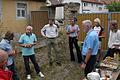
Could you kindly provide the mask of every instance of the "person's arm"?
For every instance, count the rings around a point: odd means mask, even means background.
[[[80,34],[80,29],[78,25],[77,31],[77,35],[79,38]]]
[[[24,43],[23,36],[22,34],[18,42],[18,45],[22,47],[27,47],[26,43],[25,45]]]
[[[93,49],[89,48],[87,54],[84,62],[87,64],[92,54],[92,50]]]
[[[35,33],[34,35],[34,43],[31,45],[34,46],[37,44],[37,39]]]
[[[59,32],[58,28],[56,24],[54,24],[54,26],[56,29],[56,36],[58,37],[59,36]]]
[[[116,49],[120,49],[120,32],[117,33],[116,43],[113,43],[113,45]]]
[[[92,49],[89,48],[85,59],[81,66],[82,69],[83,67],[83,70],[86,66],[86,65],[91,57],[92,53]]]
[[[86,66],[86,65],[91,57],[92,53],[92,51],[94,44],[95,37],[94,36],[90,36],[89,35],[88,40],[86,44],[88,47],[88,48],[85,59],[82,65],[80,66],[83,68],[87,67]]]
[[[69,26],[67,25],[65,28],[67,34],[70,34],[69,30]]]
[[[73,29],[69,29],[73,27],[70,27],[70,25],[66,27],[66,33],[68,34],[73,33],[77,30]]]
[[[18,42],[18,45],[22,47],[27,48],[31,46],[30,44],[24,44],[24,36],[22,34]]]
[[[48,25],[45,25],[41,30],[41,32],[42,36],[46,37],[46,26]]]

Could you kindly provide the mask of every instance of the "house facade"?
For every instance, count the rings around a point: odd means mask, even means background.
[[[106,7],[107,5],[112,3],[113,2],[120,2],[120,0],[62,0],[60,4],[63,4],[65,6],[57,7],[56,8],[56,13],[55,18],[58,19],[62,19],[66,17],[66,12],[67,14],[67,15],[72,14],[73,15],[77,15],[73,13],[105,13],[109,12],[107,8]],[[73,8],[73,10],[69,9],[72,8]],[[72,6],[71,4],[72,2]],[[77,7],[74,7],[75,6]]]
[[[31,18],[31,11],[40,11],[41,9],[41,7],[46,6],[46,0],[0,0],[0,32],[2,33],[7,31],[8,30],[18,33],[20,32],[21,33],[25,31],[25,28],[26,26],[31,24],[30,20]]]
[[[80,13],[103,13],[108,12],[108,9],[106,8],[107,4],[106,4],[100,0],[82,0],[81,6],[82,4],[82,11],[81,9]]]

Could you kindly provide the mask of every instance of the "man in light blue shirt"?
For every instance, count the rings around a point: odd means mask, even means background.
[[[98,35],[92,28],[92,22],[90,20],[86,20],[82,22],[83,26],[84,26],[84,30],[87,34],[84,40],[83,48],[82,49],[82,53],[84,60],[82,64],[81,63],[81,67],[85,69],[84,72],[85,70],[85,75],[86,77],[88,73],[93,72],[91,71],[95,68],[94,67],[96,61],[96,57],[99,47],[99,39]]]
[[[31,79],[31,72],[29,64],[29,58],[31,60],[35,68],[36,72],[39,76],[44,77],[44,75],[40,72],[40,68],[36,61],[36,59],[34,49],[34,45],[35,45],[37,40],[35,34],[32,33],[32,29],[34,29],[30,26],[27,26],[26,29],[26,33],[25,33],[22,35],[21,36],[19,40],[19,43],[22,48],[22,53],[24,60],[25,67],[26,71],[27,79]]]

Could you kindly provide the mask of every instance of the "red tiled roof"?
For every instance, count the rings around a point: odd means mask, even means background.
[[[82,2],[86,2],[98,4],[103,4],[105,3],[100,1],[100,2],[97,0],[82,0]]]
[[[82,2],[86,2],[98,4],[109,4],[113,2],[120,2],[120,0],[82,0]]]

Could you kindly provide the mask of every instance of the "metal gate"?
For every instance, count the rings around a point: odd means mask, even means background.
[[[41,37],[41,29],[44,25],[48,23],[48,11],[32,11],[31,14],[31,23],[33,27],[33,31],[36,35],[37,37]]]

